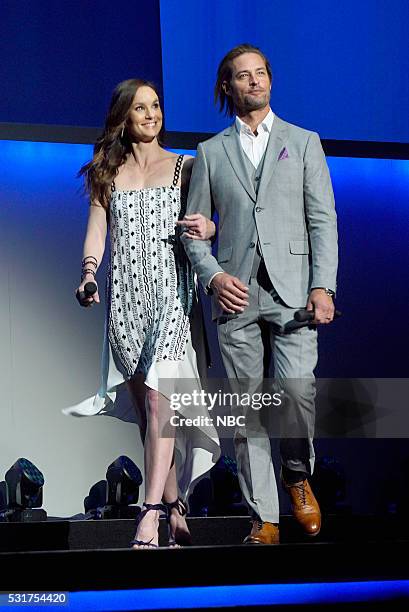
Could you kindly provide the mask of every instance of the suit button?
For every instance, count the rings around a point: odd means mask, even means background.
[[[260,207],[256,207],[255,210],[257,213],[260,212],[261,212],[262,208]]]
[[[249,248],[253,249],[255,247],[255,243],[253,242],[251,242],[249,246]]]

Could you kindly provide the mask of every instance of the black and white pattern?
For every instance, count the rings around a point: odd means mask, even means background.
[[[109,280],[109,339],[114,355],[118,358],[129,378],[137,371],[146,375],[153,362],[184,360],[189,333],[189,316],[194,290],[193,276],[182,246],[176,236],[175,225],[181,213],[181,193],[174,180],[171,186],[154,187],[128,191],[113,189],[110,208],[111,254]]]

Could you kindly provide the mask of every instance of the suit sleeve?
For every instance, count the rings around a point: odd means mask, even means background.
[[[325,287],[336,291],[336,281],[338,261],[338,248],[337,219],[333,191],[329,172],[324,153],[318,134],[312,132],[306,144],[304,159],[304,204],[312,256],[312,281],[311,288],[318,287]]]
[[[202,144],[199,144],[195,161],[193,167],[189,190],[187,205],[187,214],[200,213],[211,219],[213,210],[209,171],[204,149]],[[223,272],[216,259],[212,254],[211,245],[210,240],[193,240],[185,237],[182,232],[181,238],[186,252],[191,262],[193,269],[196,273],[206,292],[210,281],[216,272]]]

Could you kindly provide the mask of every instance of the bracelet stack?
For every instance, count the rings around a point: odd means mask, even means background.
[[[95,278],[98,265],[97,259],[93,256],[86,256],[82,261],[81,277],[81,281],[83,281],[86,275],[90,274]]]

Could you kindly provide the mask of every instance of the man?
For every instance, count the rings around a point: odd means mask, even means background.
[[[187,214],[199,212],[208,217],[216,210],[219,216],[218,259],[212,256],[210,242],[192,240],[192,234],[185,233],[182,238],[193,267],[206,291],[212,295],[213,318],[217,319],[220,348],[229,379],[245,391],[259,389],[263,379],[263,349],[260,322],[264,321],[269,327],[275,377],[290,399],[283,405],[284,430],[287,434],[280,442],[283,486],[290,496],[294,516],[308,535],[317,535],[321,525],[320,510],[307,478],[312,469],[314,457],[312,442],[315,389],[313,372],[317,362],[317,328],[305,327],[288,334],[283,326],[292,319],[296,310],[303,308],[314,311],[313,324],[328,324],[334,317],[333,297],[336,287],[337,255],[337,234],[333,192],[325,158],[318,135],[285,122],[273,114],[269,104],[272,76],[269,61],[258,48],[246,44],[233,48],[220,62],[214,100],[220,101],[220,109],[235,117],[233,125],[199,146],[190,184]],[[249,409],[245,426],[236,429],[234,440],[241,488],[252,513],[252,528],[244,543],[279,543],[279,503],[268,433]]]

